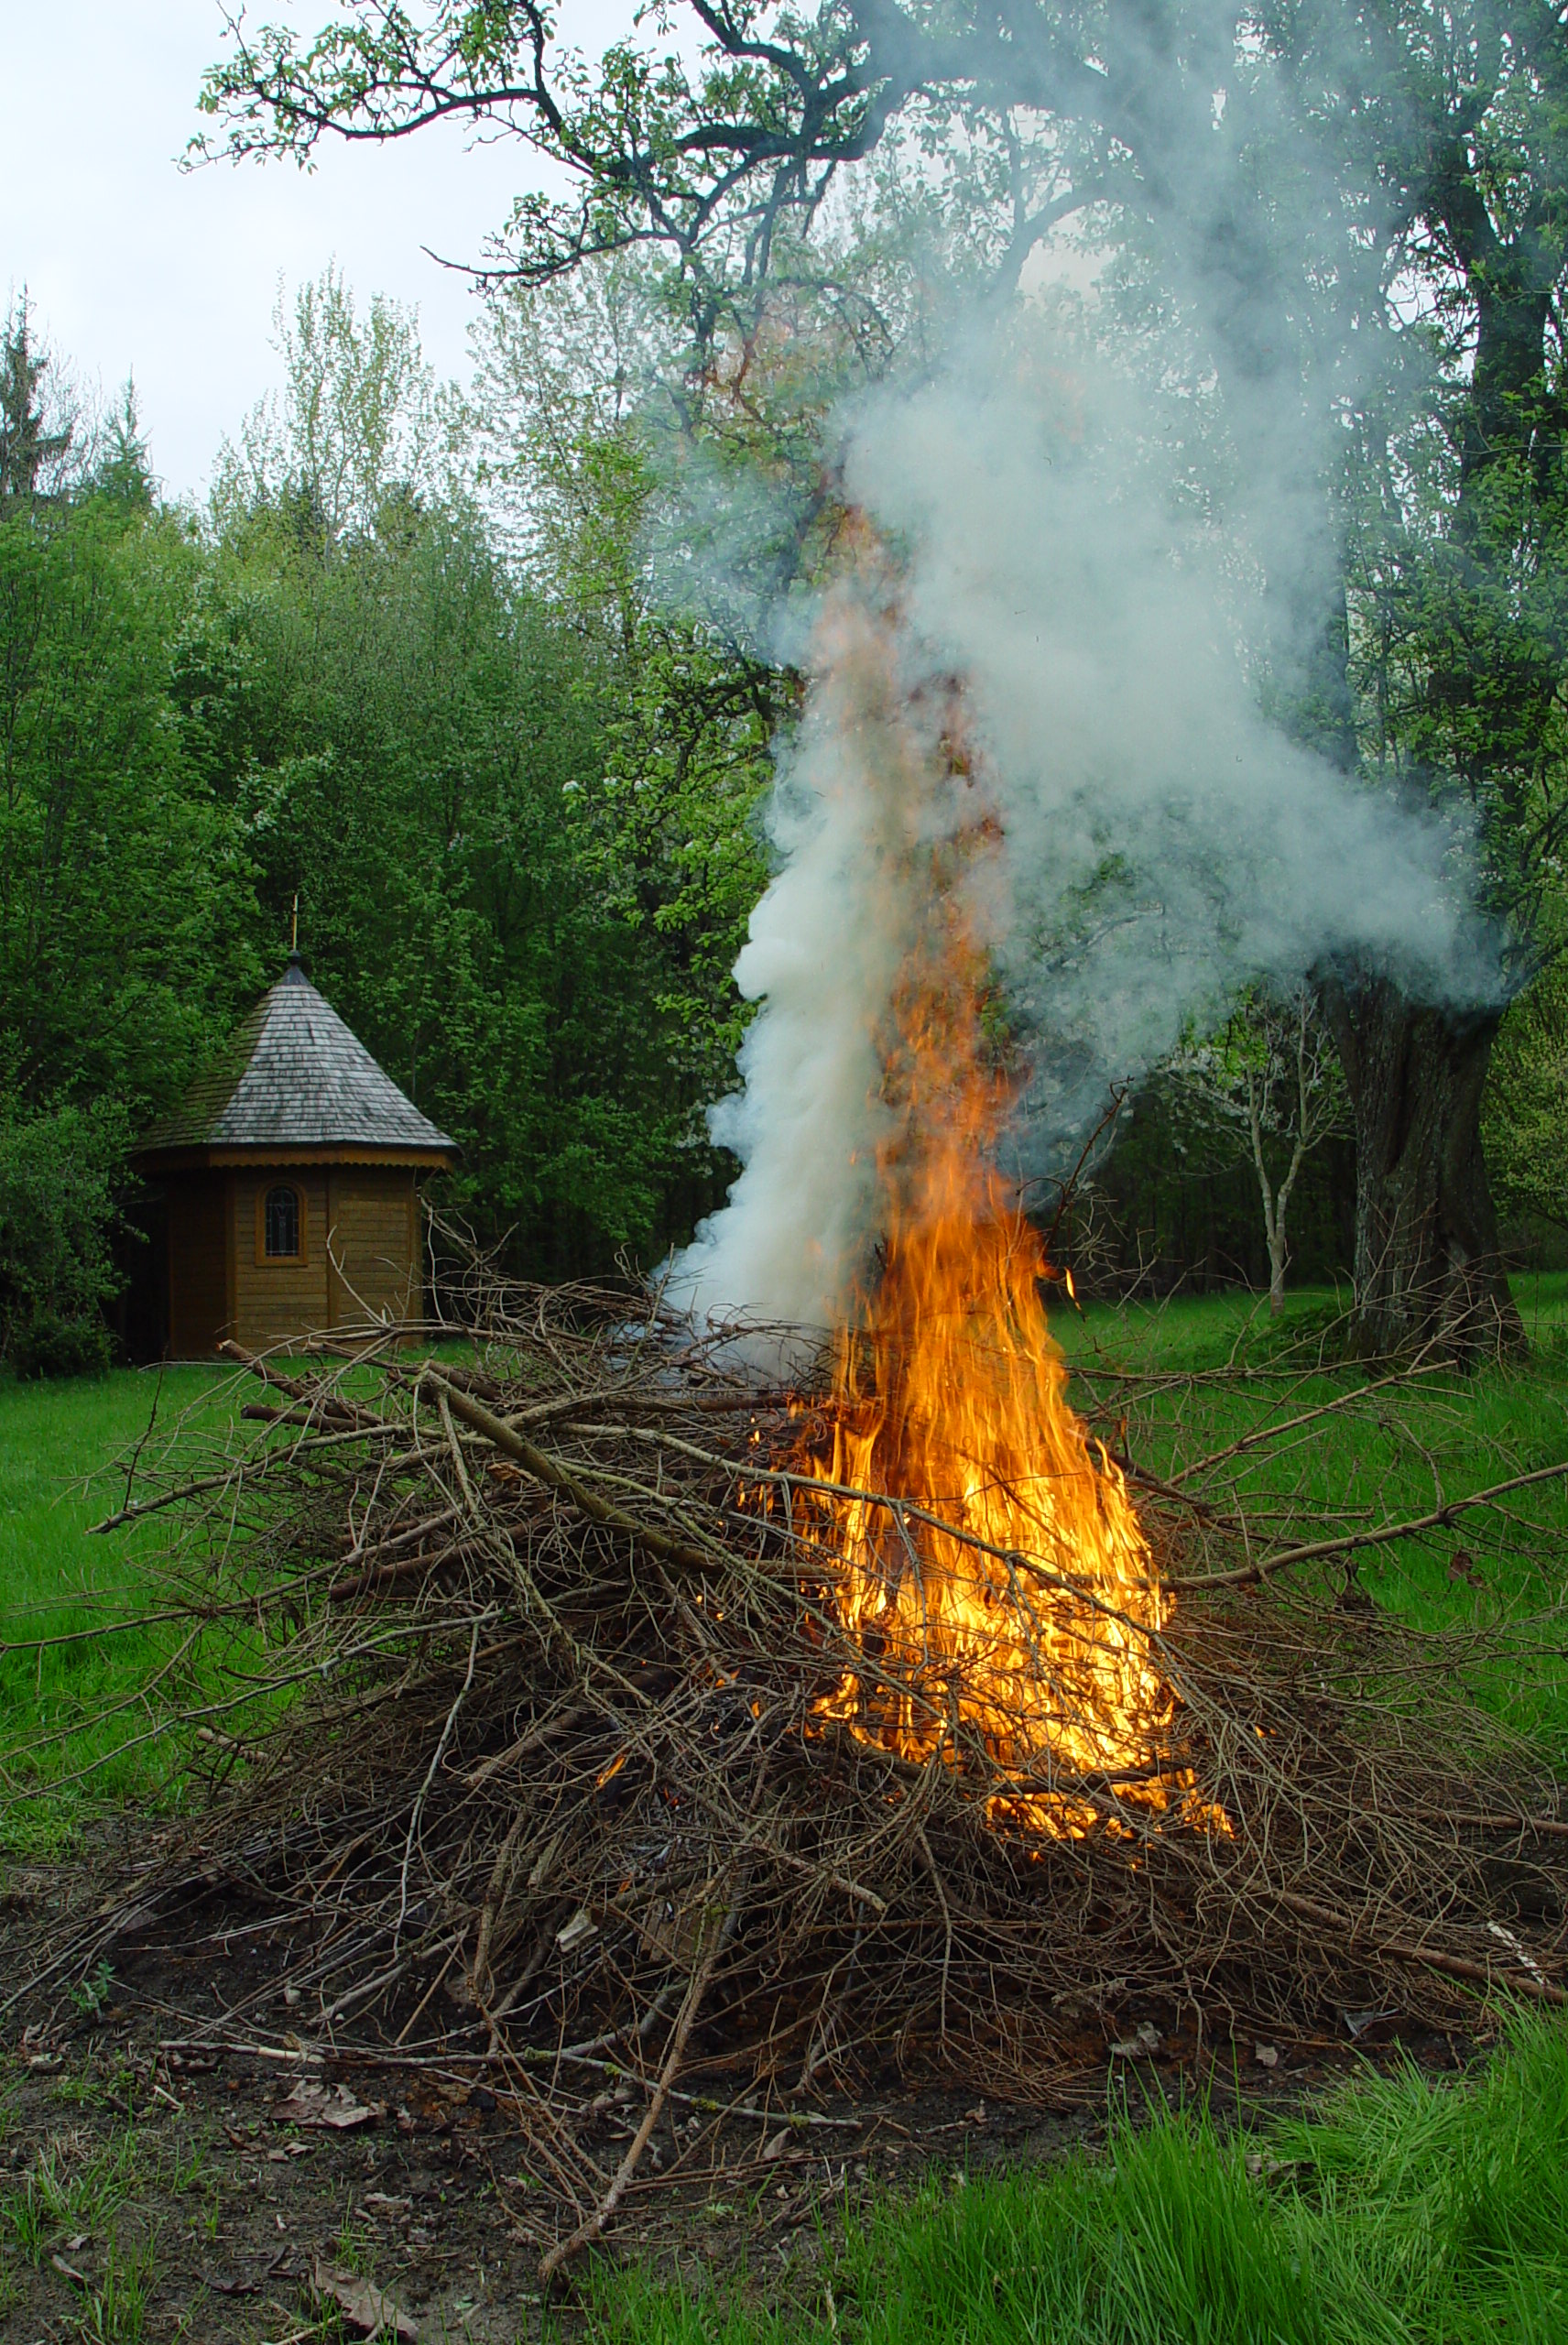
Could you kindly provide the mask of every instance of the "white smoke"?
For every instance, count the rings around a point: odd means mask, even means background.
[[[702,1313],[746,1314],[811,1326],[832,1322],[860,1262],[877,1207],[876,1149],[887,1128],[877,1042],[898,976],[930,912],[912,845],[964,825],[969,792],[935,760],[921,712],[889,659],[888,615],[847,580],[820,611],[814,636],[819,668],[807,716],[774,795],[769,828],[784,866],[756,909],[735,973],[744,995],[764,1002],[739,1053],[745,1090],[721,1102],[710,1117],[713,1136],[743,1159],[729,1201],[676,1264],[670,1292]]]
[[[1452,834],[1294,744],[1263,714],[1247,649],[1265,639],[1260,599],[1236,556],[1237,515],[1221,535],[1182,517],[1171,485],[1150,461],[1146,409],[1114,380],[1075,387],[1072,429],[1044,370],[1007,369],[993,349],[915,394],[881,399],[850,435],[846,489],[900,555],[897,693],[867,692],[849,627],[819,626],[807,718],[782,767],[770,826],[783,866],[755,911],[736,979],[760,1008],[740,1058],[745,1090],[714,1111],[712,1129],[744,1164],[729,1200],[674,1265],[673,1292],[699,1311],[823,1323],[838,1314],[875,1228],[874,1151],[883,1124],[877,1047],[899,971],[931,911],[890,845],[900,828],[964,818],[933,785],[920,712],[922,688],[957,677],[984,790],[1005,834],[1001,867],[983,866],[989,900],[976,911],[1034,1054],[1024,1141],[1035,1162],[1050,1162],[1098,1113],[1110,1081],[1135,1078],[1175,1044],[1185,1020],[1255,976],[1289,980],[1352,948],[1432,997],[1486,990]]]

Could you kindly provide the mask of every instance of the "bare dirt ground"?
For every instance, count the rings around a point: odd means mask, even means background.
[[[580,2274],[552,2307],[540,2296],[537,2263],[561,2221],[539,2177],[551,2145],[529,2137],[506,2077],[453,2049],[386,2057],[327,2050],[273,1986],[283,1950],[233,1896],[212,1900],[121,1945],[113,1971],[49,1987],[12,2012],[0,2068],[0,2331],[20,2345],[87,2338],[109,2345],[169,2338],[251,2345],[362,2335],[377,2312],[424,2340],[504,2345],[581,2328]],[[1400,2037],[1399,2013],[1328,2017],[1320,2033],[1265,2044],[1210,2041],[1207,2057],[1169,2015],[1085,2014],[1079,2067],[1060,2069],[1027,2105],[915,2089],[894,2075],[876,2078],[859,2099],[828,2093],[790,2113],[747,2073],[726,2072],[720,2041],[681,2078],[603,2250],[689,2276],[744,2274],[769,2295],[812,2295],[811,2275],[844,2210],[876,2187],[1052,2157],[1102,2138],[1112,2100],[1176,2097],[1199,2083],[1223,2106],[1289,2107]],[[39,1948],[102,1893],[87,1868],[14,1867],[0,1890],[0,1973],[9,1992],[36,1967]],[[573,2144],[608,2181],[646,2104],[637,2079],[611,2078],[588,2107]],[[1434,2069],[1457,2066],[1469,2045],[1406,2031],[1405,2047]]]

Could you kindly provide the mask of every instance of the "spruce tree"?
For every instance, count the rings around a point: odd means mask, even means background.
[[[41,478],[66,455],[71,444],[71,428],[49,431],[42,393],[49,365],[48,354],[33,347],[28,301],[25,295],[6,319],[3,342],[0,345],[0,500],[38,496]]]

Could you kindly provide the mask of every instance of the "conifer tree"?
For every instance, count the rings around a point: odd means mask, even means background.
[[[50,364],[47,352],[34,347],[29,303],[25,294],[7,317],[0,347],[0,498],[34,496],[69,453],[72,433],[69,424],[50,430],[44,394]]]

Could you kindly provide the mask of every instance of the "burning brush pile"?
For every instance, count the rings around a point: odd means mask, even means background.
[[[421,1358],[387,1334],[285,1364],[252,1359],[251,1443],[164,1487],[145,1457],[119,1520],[176,1508],[184,1607],[208,1651],[201,1746],[214,1761],[213,1794],[139,1913],[179,1911],[195,1880],[269,1920],[306,2040],[487,2062],[565,2216],[547,2266],[604,2226],[670,2090],[776,2119],[814,2090],[937,2080],[1039,2093],[1142,2027],[1199,2062],[1241,2025],[1313,2027],[1369,2004],[1449,2019],[1486,1983],[1561,2002],[1566,1824],[1555,1794],[1443,1685],[1454,1656],[1312,1576],[1361,1533],[1270,1555],[1204,1491],[1134,1478],[1067,1404],[1065,1371],[1041,1311],[1040,1239],[976,1175],[959,1122],[911,1185],[864,1313],[815,1380],[768,1387],[724,1337],[622,1292],[505,1287],[475,1262],[465,1303],[471,1338]],[[648,2106],[610,2191],[573,2148],[573,2123],[618,2075],[640,2078]],[[212,1655],[227,1640],[233,1701],[212,1702]],[[241,2006],[223,2024],[235,2042],[265,2024]],[[90,1964],[124,1917],[75,1949]]]

